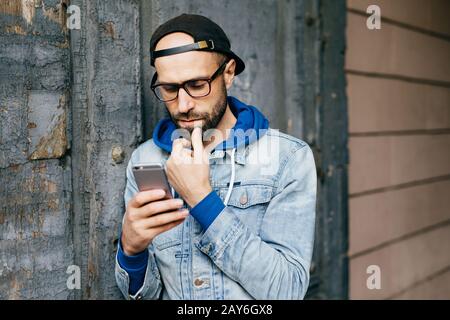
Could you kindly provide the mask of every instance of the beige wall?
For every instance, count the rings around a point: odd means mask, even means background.
[[[346,66],[348,86],[350,163],[349,168],[349,215],[350,299],[434,299],[439,298],[450,299],[450,18],[450,0],[347,0],[348,14]],[[368,30],[366,26],[366,9],[372,3],[381,7],[382,30]],[[378,265],[381,269],[381,290],[369,290],[366,285],[367,275],[366,270],[369,265]]]

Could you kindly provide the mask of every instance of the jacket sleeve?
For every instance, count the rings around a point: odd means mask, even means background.
[[[137,277],[130,276],[129,272],[133,272],[132,269],[127,270],[122,267],[119,262],[119,249],[118,247],[115,263],[115,274],[116,282],[120,290],[126,299],[159,299],[162,289],[162,284],[158,267],[157,266],[154,254],[153,243],[147,249],[149,254],[146,266],[144,279],[142,284],[135,294],[131,295],[130,293],[130,280]],[[131,169],[132,165],[133,154],[127,166],[126,175],[127,179],[124,197],[125,203],[125,207],[127,206],[128,202],[138,191],[138,189]],[[119,245],[120,247],[120,240]]]
[[[279,184],[275,195],[271,200],[264,215],[259,236],[255,234],[226,206],[205,232],[196,244],[201,251],[209,256],[220,269],[232,279],[239,283],[246,291],[256,299],[304,299],[309,283],[309,271],[312,255],[314,240],[317,177],[313,155],[310,147],[305,143],[292,150],[285,163],[281,165],[279,173]]]

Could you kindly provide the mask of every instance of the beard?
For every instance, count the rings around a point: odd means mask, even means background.
[[[208,130],[216,128],[225,113],[227,106],[227,90],[224,82],[222,78],[221,87],[219,90],[219,98],[213,107],[211,112],[204,112],[200,113],[198,112],[194,112],[193,109],[190,110],[186,113],[178,113],[173,115],[169,113],[171,119],[179,130],[181,127],[179,125],[178,120],[197,119],[203,119],[203,123],[201,127],[203,133]],[[195,127],[186,127],[188,128],[182,128],[188,130],[190,134]]]

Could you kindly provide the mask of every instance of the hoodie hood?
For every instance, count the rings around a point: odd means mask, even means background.
[[[237,120],[227,140],[216,146],[215,150],[219,150],[234,149],[242,146],[251,144],[265,134],[269,126],[269,121],[255,106],[247,105],[236,98],[228,95],[227,100],[231,110]],[[170,153],[172,149],[172,133],[177,129],[176,126],[170,118],[166,118],[159,121],[154,129],[152,138],[157,146]]]

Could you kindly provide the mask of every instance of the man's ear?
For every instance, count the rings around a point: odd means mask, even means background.
[[[227,90],[228,89],[230,89],[234,80],[235,73],[236,63],[234,59],[231,59],[227,64],[224,71],[224,78]]]

